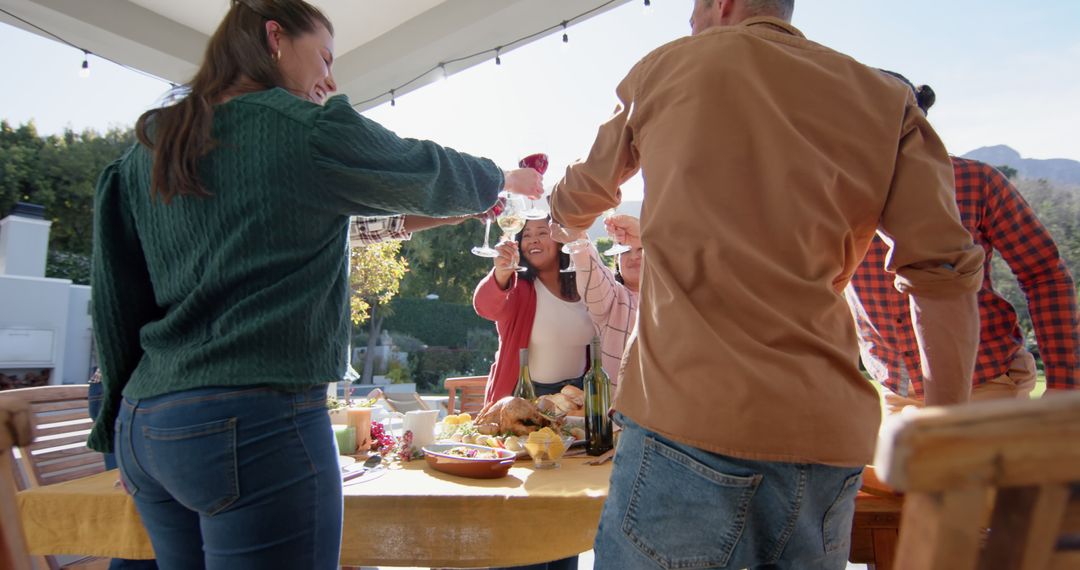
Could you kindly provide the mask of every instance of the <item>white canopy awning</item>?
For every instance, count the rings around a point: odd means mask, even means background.
[[[442,63],[498,46],[506,46],[503,53],[539,37],[512,44],[516,40],[588,12],[581,20],[599,14],[630,0],[317,0],[313,3],[323,10],[335,26],[335,76],[340,92],[348,94],[354,103],[377,98],[357,108],[363,110],[388,100],[379,96]],[[88,51],[176,83],[184,83],[195,73],[209,37],[229,7],[229,0],[0,0],[0,7],[19,18],[0,13],[0,21],[50,38],[48,34],[19,20],[20,18]],[[445,66],[449,74],[493,58],[494,53],[487,53]],[[434,73],[397,90],[399,96],[437,79]]]

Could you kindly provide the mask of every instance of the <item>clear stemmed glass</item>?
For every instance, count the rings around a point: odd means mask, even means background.
[[[559,270],[562,273],[569,273],[577,271],[572,255],[578,253],[584,248],[589,246],[590,242],[587,238],[582,238],[563,245],[561,252],[571,255],[570,261],[567,267]]]
[[[485,218],[485,234],[483,246],[476,246],[471,249],[471,253],[480,257],[493,258],[498,256],[498,251],[489,246],[490,241],[491,216]]]
[[[507,195],[504,208],[497,217],[497,223],[503,232],[502,241],[512,241],[524,228],[527,220],[524,214],[527,210],[524,197],[516,195]],[[525,267],[516,266],[512,269],[516,271],[525,271]]]
[[[540,220],[548,218],[548,212],[537,207],[535,201],[530,199],[529,202],[529,208],[522,212],[523,217],[527,220]]]
[[[632,247],[616,242],[612,246],[602,253],[606,256],[613,256],[630,251]],[[603,215],[605,222],[617,213],[615,209],[610,209],[605,211]]]

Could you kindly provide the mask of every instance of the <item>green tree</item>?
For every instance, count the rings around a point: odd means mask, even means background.
[[[367,357],[364,362],[361,383],[370,384],[373,373],[374,358],[370,357],[374,352],[375,344],[382,329],[382,324],[388,313],[387,306],[400,289],[401,280],[409,270],[408,261],[399,256],[401,242],[391,241],[353,248],[350,253],[350,285],[352,290],[351,307],[352,322],[356,325],[368,323]]]
[[[1013,182],[1017,188],[1054,239],[1060,254],[1075,280],[1080,278],[1080,188],[1057,185],[1045,180],[1020,179]],[[1032,325],[1026,297],[1012,272],[996,252],[992,264],[992,280],[995,290],[1017,309],[1018,321],[1031,349],[1035,349]]]
[[[1018,176],[1018,171],[1014,168],[1007,165],[1001,165],[994,167],[998,170],[1010,180],[1016,180]]]
[[[595,241],[598,252],[601,252],[601,260],[610,268],[615,269],[617,264],[617,256],[607,256],[603,255],[603,252],[608,250],[615,244],[614,239],[608,236],[602,236]]]
[[[402,297],[418,298],[433,294],[438,295],[441,300],[452,303],[471,303],[472,293],[478,283],[492,267],[491,259],[475,256],[470,253],[471,248],[482,243],[484,231],[482,223],[470,219],[455,226],[446,226],[416,233],[411,239],[403,244],[402,253],[409,263],[410,270],[401,287]],[[498,239],[499,230],[493,225],[491,238],[493,246]]]
[[[52,223],[50,230],[50,258],[47,270],[47,276],[66,278],[84,284],[89,277],[83,269],[89,262],[92,240],[93,199],[96,180],[106,165],[121,155],[134,141],[131,129],[114,129],[102,134],[89,130],[78,133],[68,130],[60,135],[39,136],[32,121],[16,128],[6,121],[0,121],[0,216],[6,215],[18,200],[44,206],[46,215]]]

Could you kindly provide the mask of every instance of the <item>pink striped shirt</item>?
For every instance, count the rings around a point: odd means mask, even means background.
[[[603,366],[613,384],[617,384],[621,371],[622,356],[637,322],[638,294],[616,281],[614,272],[601,261],[595,245],[590,244],[588,248],[572,255],[573,263],[577,268],[576,281],[578,292],[585,304],[600,337]]]

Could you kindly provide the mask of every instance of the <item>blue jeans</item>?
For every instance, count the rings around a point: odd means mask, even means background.
[[[844,570],[848,558],[855,497],[861,484],[861,469],[809,464],[750,461],[720,455],[675,442],[643,428],[619,413],[615,420],[623,427],[613,468],[609,495],[603,510],[595,543],[596,569],[695,568]]]
[[[118,559],[115,558],[110,560],[109,570],[157,570],[157,563],[153,560],[140,560]],[[96,418],[101,409],[103,394],[103,389],[101,383],[90,383],[88,390],[88,414],[91,420]],[[103,453],[106,470],[116,469],[116,464],[115,455],[111,453]],[[108,529],[100,529],[105,533]]]
[[[135,401],[124,399],[116,424],[116,450],[120,471],[150,537],[160,566],[168,570],[207,569],[235,570],[277,568],[313,570],[336,570],[339,561],[343,510],[342,484],[336,447],[325,402],[325,385],[292,394],[267,387],[208,388],[191,390]]]

